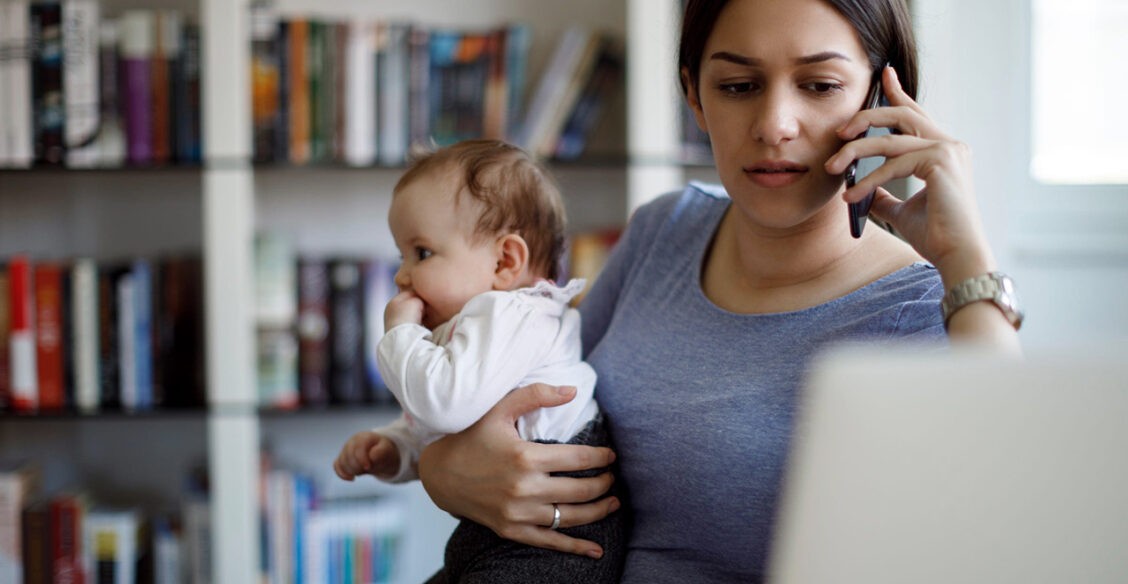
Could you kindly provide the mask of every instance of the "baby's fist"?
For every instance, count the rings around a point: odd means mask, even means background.
[[[403,324],[422,324],[424,305],[421,299],[409,289],[398,293],[389,301],[385,309],[385,331],[389,331],[396,326]]]

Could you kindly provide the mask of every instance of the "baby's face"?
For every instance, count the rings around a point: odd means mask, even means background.
[[[436,173],[415,179],[396,192],[389,213],[389,225],[396,244],[402,256],[402,263],[395,277],[397,288],[414,292],[424,303],[423,325],[432,330],[458,313],[472,297],[493,289],[498,260],[496,245],[492,238],[472,238],[477,211],[473,203],[464,199],[456,206],[457,192],[461,185],[450,173]]]

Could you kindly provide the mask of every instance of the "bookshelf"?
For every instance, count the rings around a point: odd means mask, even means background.
[[[333,475],[329,464],[343,439],[358,429],[375,426],[396,415],[389,407],[333,408],[313,412],[273,413],[260,411],[256,392],[253,255],[256,232],[282,232],[301,253],[395,256],[384,220],[398,168],[333,166],[297,167],[253,164],[249,66],[251,0],[103,0],[101,13],[112,16],[132,8],[173,9],[201,23],[203,163],[193,166],[94,170],[48,169],[0,170],[0,258],[20,251],[43,257],[115,257],[193,250],[204,257],[205,341],[207,406],[197,409],[141,415],[115,414],[4,417],[0,423],[0,456],[23,455],[46,461],[45,483],[57,487],[80,481],[129,499],[174,503],[188,468],[203,463],[209,471],[213,539],[212,582],[253,582],[259,578],[259,452],[266,444],[284,461],[311,471],[332,497],[395,491],[408,510],[413,526],[405,541],[403,581],[422,581],[438,564],[453,520],[434,508],[419,485],[391,488],[344,483]],[[361,17],[413,21],[436,27],[487,27],[510,21],[528,22],[534,32],[527,63],[530,89],[548,64],[555,42],[571,22],[598,27],[626,41],[626,81],[590,141],[595,156],[575,163],[549,163],[563,190],[573,230],[585,232],[624,224],[631,209],[684,183],[687,169],[679,163],[679,97],[673,68],[679,4],[678,0],[578,0],[573,2],[500,0],[368,2],[364,0],[277,0],[277,12],[337,18]],[[139,436],[168,437],[139,442]]]

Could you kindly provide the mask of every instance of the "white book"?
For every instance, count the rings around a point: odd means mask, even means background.
[[[410,29],[410,25],[402,23],[390,23],[382,27],[383,39],[380,56],[378,89],[379,93],[379,156],[382,164],[390,166],[402,164],[407,158],[408,140],[409,102],[408,98],[409,52],[408,44]]]
[[[102,509],[90,509],[83,520],[83,541],[82,552],[84,569],[91,579],[98,575],[97,583],[105,582],[101,577],[107,572],[112,571],[112,584],[134,584],[137,580],[136,566],[140,549],[139,538],[142,523],[140,510],[134,509],[114,510]]]
[[[374,164],[376,157],[377,124],[376,113],[376,27],[376,23],[363,20],[348,22],[348,41],[345,58],[346,68],[346,91],[345,158],[347,165],[364,166]]]
[[[0,1],[0,169],[9,166],[9,153],[10,149],[9,142],[9,106],[8,102],[10,93],[9,72],[9,60],[11,59],[9,45],[9,28],[8,23],[12,18],[9,13],[10,4]]]
[[[92,258],[78,258],[72,266],[72,299],[71,304],[73,328],[73,345],[75,396],[76,404],[80,411],[89,412],[98,409],[101,397],[100,386],[100,344],[98,324],[98,299],[97,266]]]
[[[8,76],[4,84],[4,90],[8,94],[6,100],[8,109],[6,113],[8,134],[8,167],[29,168],[33,161],[34,149],[32,126],[32,112],[30,46],[30,12],[29,3],[25,0],[11,0],[8,5],[8,12],[3,20],[6,27],[9,56],[7,63]]]
[[[181,584],[183,580],[182,549],[184,545],[179,529],[174,526],[172,521],[166,517],[156,517],[152,523],[153,584]]]
[[[182,510],[182,520],[183,528],[182,537],[183,547],[182,566],[183,572],[181,582],[186,582],[190,584],[209,584],[213,581],[211,577],[212,567],[212,552],[211,511],[209,502],[205,499],[191,499],[184,502]]]
[[[94,141],[98,132],[100,115],[99,76],[100,13],[98,0],[65,0],[62,5],[64,61],[63,70],[63,82],[65,106],[65,138],[67,147],[66,164],[71,167],[87,168],[96,166],[98,162],[97,148]]]

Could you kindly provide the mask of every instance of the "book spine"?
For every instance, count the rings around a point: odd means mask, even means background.
[[[199,257],[176,257],[166,259],[161,270],[159,313],[159,339],[158,358],[162,363],[163,405],[169,407],[187,407],[205,404],[204,387],[203,313],[202,266]]]
[[[135,370],[134,378],[136,386],[136,409],[141,410],[149,410],[154,406],[152,372],[153,367],[152,328],[152,271],[149,261],[143,259],[134,261],[131,274],[133,310],[133,363]]]
[[[23,579],[4,579],[0,581],[29,584],[52,584],[51,569],[52,565],[51,548],[52,544],[51,531],[50,508],[46,501],[39,501],[25,507],[21,513],[22,523],[21,551]]]
[[[11,408],[16,411],[34,411],[37,407],[38,391],[36,365],[36,355],[33,313],[33,296],[31,280],[31,263],[27,257],[21,255],[11,258],[9,265],[11,333],[9,342],[11,375]]]
[[[179,89],[175,100],[176,108],[175,122],[177,126],[175,136],[177,147],[177,160],[182,163],[197,164],[202,161],[201,92],[201,62],[202,56],[201,33],[199,25],[195,23],[187,23],[183,26],[181,55],[177,66]]]
[[[40,409],[61,410],[65,405],[62,336],[63,320],[61,266],[53,263],[39,263],[33,269],[35,304],[36,369],[38,378],[38,405]]]
[[[154,13],[146,10],[130,10],[122,14],[120,22],[120,44],[122,89],[121,93],[123,109],[125,114],[125,129],[128,163],[136,165],[148,165],[154,161],[153,145],[154,139],[152,102],[153,104],[152,63],[154,51]]]
[[[122,407],[127,410],[135,410],[138,404],[136,352],[136,326],[134,274],[127,268],[119,274],[114,283],[116,293],[115,298],[117,303],[118,353],[118,360],[120,375],[120,385],[119,394]]]
[[[178,11],[162,10],[154,13],[154,27],[153,52],[150,62],[151,71],[150,75],[152,106],[152,147],[153,161],[158,164],[167,164],[172,160],[174,143],[172,112],[173,105],[172,84],[172,71],[181,51],[181,19]]]
[[[276,131],[278,124],[280,90],[279,81],[279,31],[277,13],[267,5],[252,3],[251,22],[251,75],[253,142],[253,158],[255,162],[264,163],[277,160],[274,148],[277,140]]]
[[[117,408],[121,406],[120,373],[118,350],[119,341],[116,284],[116,276],[117,268],[106,266],[99,268],[98,279],[98,311],[100,390],[100,407],[105,408]]]
[[[72,267],[71,278],[71,320],[73,324],[73,350],[75,397],[75,405],[80,411],[91,412],[98,408],[100,399],[99,382],[99,355],[97,267],[91,258],[79,258]]]
[[[483,136],[487,138],[502,140],[508,135],[508,97],[506,55],[507,30],[503,28],[493,31],[488,35],[486,52],[487,64],[487,75],[483,106]]]
[[[103,20],[99,28],[99,121],[100,125],[94,148],[96,152],[96,166],[105,167],[119,167],[123,165],[126,157],[126,149],[120,101],[121,86],[119,68],[119,25],[117,20]]]
[[[412,26],[409,37],[409,93],[408,97],[409,135],[409,144],[414,147],[428,144],[431,132],[429,99],[430,65],[429,30],[418,26]]]
[[[327,262],[318,259],[304,258],[299,261],[298,274],[298,296],[299,307],[298,320],[299,360],[299,388],[302,404],[310,406],[326,405],[329,401],[330,372],[329,329],[329,278]]]
[[[389,166],[401,164],[407,159],[408,122],[410,118],[408,98],[408,39],[409,25],[401,23],[389,23],[384,27],[385,41],[377,68],[380,75],[378,86],[380,119],[378,123],[380,130],[379,154],[381,163]]]
[[[55,584],[83,584],[85,580],[82,557],[83,552],[82,543],[84,504],[80,496],[74,495],[60,495],[53,499],[50,503],[52,579]]]
[[[363,293],[359,266],[355,260],[341,259],[330,262],[330,307],[331,313],[330,332],[331,370],[331,396],[334,402],[345,404],[358,403],[364,400],[363,313]]]
[[[289,159],[292,164],[300,165],[308,163],[310,159],[310,120],[311,116],[309,82],[309,21],[295,18],[288,23],[288,71]]]
[[[64,60],[63,71],[63,93],[65,100],[65,124],[66,162],[68,166],[86,168],[96,166],[98,161],[97,150],[94,143],[98,133],[99,121],[99,58],[100,24],[99,3],[95,0],[68,0],[62,4]]]
[[[344,125],[346,163],[353,166],[365,166],[373,164],[376,158],[377,125],[376,118],[376,89],[375,28],[371,21],[350,21],[348,25],[347,42],[345,50],[346,76],[345,101],[347,124]]]
[[[8,273],[8,265],[0,262],[0,412],[10,408],[11,396],[11,363],[10,346],[11,324],[11,285]],[[5,8],[0,4],[0,9]]]
[[[309,112],[310,162],[323,162],[327,160],[328,129],[326,125],[326,110],[332,102],[328,77],[328,23],[311,19],[308,24],[307,77]]]
[[[61,165],[65,160],[65,103],[63,93],[63,50],[61,5],[56,3],[32,2],[30,16],[30,30],[32,42],[32,105],[35,160],[36,164]]]
[[[6,112],[8,133],[8,167],[25,168],[31,166],[34,156],[32,89],[32,56],[30,36],[30,6],[26,0],[10,0],[5,20],[7,26],[8,76],[5,81],[8,111]]]

